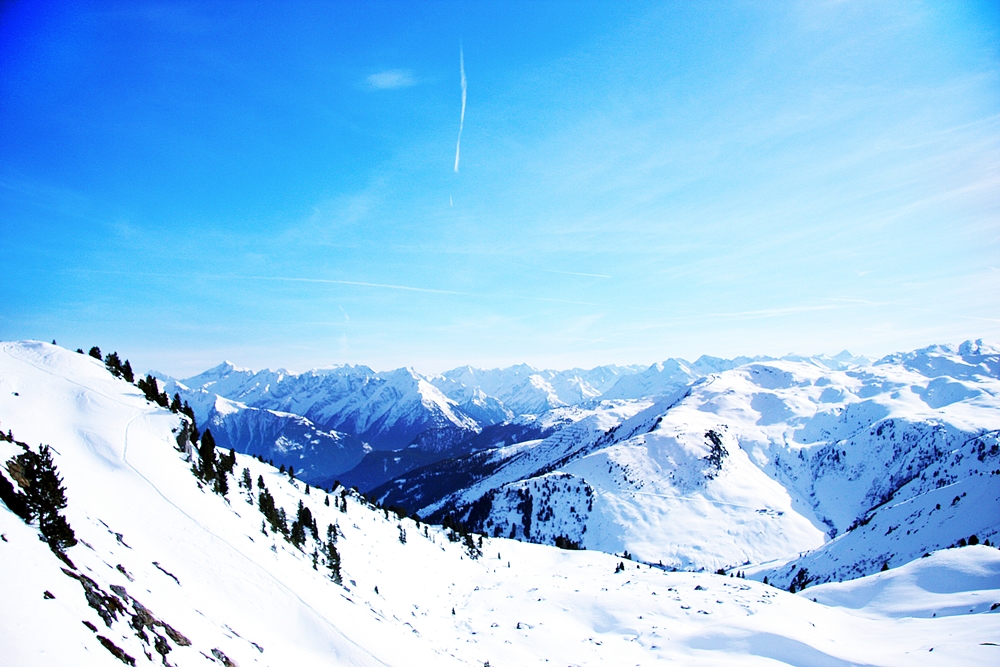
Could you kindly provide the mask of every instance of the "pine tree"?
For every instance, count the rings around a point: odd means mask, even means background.
[[[160,391],[156,379],[148,374],[142,379],[141,379],[136,383],[137,387],[141,390],[148,401],[160,404]]]
[[[7,464],[8,470],[24,491],[23,496],[28,521],[37,519],[40,531],[53,550],[62,551],[77,543],[74,532],[61,512],[67,504],[62,480],[57,471],[48,446],[44,444],[37,454],[29,450],[9,460]]]
[[[213,491],[219,495],[226,496],[229,490],[228,483],[228,477],[223,471],[218,471],[214,478],[213,487]]]
[[[252,479],[248,468],[244,468],[242,475],[242,486],[248,490],[252,490],[253,486]]]
[[[337,529],[335,525],[329,523],[327,531],[327,540],[326,544],[327,560],[327,565],[330,570],[331,579],[338,585],[342,584],[341,565],[341,560],[340,555],[336,548],[337,536]]]
[[[100,348],[94,345],[89,352],[89,356],[90,356],[98,360],[103,360],[103,357]]]
[[[218,459],[216,470],[218,474],[232,474],[232,472],[236,462],[236,456],[234,448],[227,453],[223,453]]]
[[[300,548],[305,540],[305,533],[302,524],[295,520],[292,525],[290,537],[290,540],[295,547]]]
[[[182,408],[180,398],[178,393],[175,393],[173,398],[170,404],[169,408],[172,412],[177,413],[181,412]]]
[[[199,452],[200,464],[198,469],[199,477],[205,481],[213,481],[216,475],[215,464],[216,464],[215,449],[215,442],[210,430],[206,429],[201,438],[201,443],[199,447]]]
[[[122,376],[127,382],[132,383],[134,382],[134,373],[129,360],[126,359],[122,367]]]
[[[106,355],[105,360],[105,367],[116,377],[122,377],[122,364],[117,352],[111,352]]]

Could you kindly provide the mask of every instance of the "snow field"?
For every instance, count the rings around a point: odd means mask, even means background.
[[[857,592],[817,605],[822,586],[795,596],[757,582],[709,574],[670,572],[624,560],[625,571],[614,573],[620,558],[592,551],[577,552],[501,539],[484,539],[482,558],[472,560],[461,543],[450,542],[440,527],[427,530],[348,495],[346,514],[338,508],[339,495],[311,489],[246,456],[237,456],[236,478],[248,467],[256,490],[258,475],[291,519],[300,500],[311,509],[323,537],[330,522],[338,525],[345,587],[331,583],[321,560],[313,570],[310,538],[304,552],[261,530],[262,516],[233,478],[227,500],[199,486],[171,433],[180,418],[147,403],[135,388],[111,377],[97,361],[41,343],[0,344],[0,426],[36,448],[40,441],[51,445],[70,500],[66,514],[81,542],[67,553],[80,571],[108,593],[115,584],[192,642],[190,646],[174,645],[166,660],[179,667],[217,662],[213,648],[240,665],[503,665],[649,665],[663,660],[696,665],[748,664],[891,665],[987,664],[996,659],[1000,615],[978,603],[959,613],[967,598],[949,598],[944,607],[960,615],[940,618],[913,618],[940,603],[939,594],[1000,600],[995,549],[963,548],[957,565],[939,554],[918,562],[904,609],[846,604],[864,598],[868,579],[854,582]],[[0,606],[0,662],[13,667],[78,664],[120,665],[81,621],[86,621],[141,664],[163,664],[120,615],[109,629],[86,601],[79,583],[59,571],[64,566],[36,536],[37,532],[0,506],[0,567],[5,604]],[[886,582],[870,600],[893,597]],[[0,443],[4,461],[17,451],[13,444]],[[954,583],[942,594],[933,583],[942,580]]]

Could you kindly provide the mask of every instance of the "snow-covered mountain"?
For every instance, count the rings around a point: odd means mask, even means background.
[[[250,407],[295,414],[304,417],[321,429],[348,433],[368,443],[375,449],[399,449],[411,443],[416,436],[430,429],[455,428],[473,433],[479,430],[479,424],[426,380],[407,367],[384,373],[377,373],[364,366],[341,366],[298,374],[267,370],[256,372],[238,368],[227,362],[196,376],[178,381],[163,377],[167,393],[179,393],[194,409],[199,420],[206,420],[215,404],[215,397],[220,396]]]
[[[540,370],[526,364],[500,369],[483,370],[465,366],[429,378],[430,382],[450,398],[463,405],[479,396],[488,396],[497,400],[512,414],[538,414],[554,408],[577,404],[601,396],[619,380],[641,370],[640,366],[602,366],[587,370],[577,368],[565,371]]]
[[[285,412],[249,407],[241,403],[218,396],[203,425],[210,429],[218,446],[254,456],[260,456],[276,465],[294,468],[297,477],[308,482],[328,485],[329,479],[354,468],[371,450],[368,445],[352,435],[332,430],[322,430],[304,417]]]
[[[615,384],[602,394],[603,399],[633,399],[671,394],[693,382],[705,374],[694,369],[693,366],[682,360],[669,359],[661,363],[655,363],[644,371],[620,378]]]
[[[409,473],[375,491],[384,500],[439,519],[449,515],[487,533],[550,543],[562,538],[608,552],[630,551],[645,561],[674,567],[713,569],[776,560],[757,572],[785,585],[805,566],[812,581],[829,581],[875,572],[888,560],[892,566],[975,534],[994,538],[1000,528],[1000,488],[993,471],[1000,470],[996,433],[1000,425],[999,352],[981,344],[970,343],[957,347],[938,346],[843,370],[835,363],[817,359],[757,361],[707,376],[652,404],[626,401],[599,403],[591,416],[542,440],[499,447]],[[971,503],[949,490],[953,484],[972,496]],[[810,551],[801,563],[788,558]]]
[[[39,540],[39,532],[0,503],[0,562],[4,605],[0,605],[0,664],[18,667],[137,665],[444,665],[647,664],[662,661],[693,665],[747,664],[841,664],[890,665],[991,664],[1000,622],[1000,559],[996,550],[980,546],[949,550],[849,584],[828,584],[794,595],[755,581],[702,573],[670,572],[595,551],[570,551],[498,538],[464,537],[380,510],[341,488],[334,495],[305,485],[248,456],[237,455],[227,494],[214,493],[192,474],[191,453],[178,450],[183,418],[146,401],[135,387],[110,375],[99,361],[43,343],[0,343],[0,425],[13,436],[0,440],[0,459],[7,461],[24,451],[18,442],[50,444],[69,499],[65,512],[79,542],[60,557]],[[620,422],[617,433],[646,422],[663,404],[633,414],[623,403],[595,409],[563,429]],[[297,520],[300,542],[268,523],[267,506]],[[333,553],[339,558],[342,586],[331,580]],[[0,470],[4,483],[20,485],[7,463]],[[732,456],[724,457],[715,480],[727,475]]]
[[[323,439],[316,446],[298,448],[301,466],[313,480],[347,479],[365,491],[417,467],[478,450],[477,431],[490,426],[511,423],[563,407],[593,403],[603,399],[635,399],[667,395],[708,374],[733,368],[753,360],[743,357],[732,360],[703,356],[693,363],[673,358],[646,368],[639,366],[602,366],[587,370],[578,368],[565,371],[540,370],[524,364],[502,369],[483,370],[464,366],[436,376],[423,377],[407,367],[380,374],[365,366],[335,366],[299,374],[268,370],[256,371],[235,367],[229,361],[183,381],[158,375],[168,394],[179,393],[203,422],[224,422],[226,430],[255,437],[253,442],[232,441],[240,452],[254,452],[270,449],[281,455],[289,441],[304,445],[303,429],[354,436],[377,451],[349,472],[342,466],[358,451],[356,445],[326,453]],[[308,422],[276,418],[272,415],[238,410],[218,413],[218,396],[245,407],[301,417]],[[837,368],[858,360],[845,353],[837,356],[809,358]]]

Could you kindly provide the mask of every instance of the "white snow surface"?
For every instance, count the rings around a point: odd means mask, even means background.
[[[983,547],[953,550],[898,569],[897,577],[854,582],[854,588],[814,587],[798,597],[754,581],[701,573],[669,572],[627,561],[623,572],[614,571],[619,558],[593,551],[572,551],[502,539],[485,538],[482,558],[472,559],[460,543],[448,542],[442,529],[419,527],[347,495],[345,513],[336,507],[339,496],[311,489],[246,456],[238,456],[236,469],[263,480],[278,504],[292,514],[300,501],[310,508],[322,532],[327,524],[338,525],[345,586],[337,586],[325,575],[323,558],[313,570],[310,540],[303,553],[278,536],[262,534],[262,516],[233,478],[227,499],[200,488],[183,453],[173,446],[180,417],[145,401],[136,388],[110,375],[99,361],[42,342],[0,343],[0,427],[34,447],[49,443],[68,492],[67,516],[81,543],[67,551],[77,571],[134,614],[138,604],[192,642],[189,647],[169,640],[168,662],[178,667],[211,664],[266,665],[643,665],[669,661],[689,665],[929,665],[992,664],[997,661],[1000,616],[984,604],[954,605],[963,594],[1000,602],[996,551]],[[87,603],[81,584],[38,538],[38,532],[0,505],[0,588],[0,664],[11,667],[122,664],[96,639],[99,633],[142,665],[164,664],[152,647],[137,636],[124,612],[107,625]],[[904,608],[873,604],[882,580],[907,591]],[[698,449],[660,424],[675,456]],[[0,459],[18,454],[18,446],[0,441]],[[938,604],[947,613],[925,618]],[[167,636],[162,625],[148,634]]]
[[[822,584],[803,591],[800,595],[827,605],[852,609],[874,618],[892,618],[957,616],[987,612],[999,602],[997,593],[1000,589],[1000,550],[981,545],[937,551],[900,567],[846,582]]]
[[[477,500],[492,492],[498,500],[481,525],[486,532],[552,544],[560,534],[593,549],[614,552],[627,550],[646,562],[687,569],[747,568],[752,576],[787,586],[800,568],[807,568],[810,583],[848,579],[876,572],[887,562],[894,567],[973,534],[996,541],[1000,523],[1000,352],[980,342],[934,347],[860,366],[835,358],[756,360],[714,373],[628,414],[627,406],[587,408],[605,421],[579,420],[546,439],[496,450],[487,475],[421,512],[456,506],[466,516]],[[722,449],[714,464],[712,436],[718,439]],[[579,493],[593,498],[581,510]]]
[[[292,512],[300,500],[310,507],[320,526],[338,525],[345,586],[334,585],[306,552],[261,531],[261,515],[233,480],[227,500],[199,487],[171,434],[180,418],[145,401],[136,388],[112,377],[98,361],[43,343],[0,344],[0,425],[33,446],[51,444],[70,499],[66,514],[81,542],[67,552],[78,570],[111,597],[117,585],[131,614],[137,600],[149,613],[190,640],[190,647],[171,642],[167,660],[178,667],[219,662],[222,654],[235,665],[540,665],[644,665],[665,660],[694,665],[851,665],[988,664],[996,659],[1000,614],[987,611],[962,612],[948,600],[949,617],[918,618],[868,605],[859,611],[839,598],[824,606],[756,582],[708,574],[669,572],[625,561],[625,571],[614,573],[618,559],[603,553],[570,551],[500,539],[484,539],[482,558],[474,560],[438,528],[423,529],[348,496],[346,513],[324,503],[327,493],[303,485],[248,457],[238,456],[237,467],[262,478],[280,506]],[[122,664],[96,640],[99,633],[141,664],[162,664],[159,655],[139,638],[123,612],[107,626],[85,600],[83,587],[37,537],[37,532],[0,505],[0,596],[0,663],[10,667]],[[998,599],[995,550],[983,548],[961,550],[963,568],[993,572],[954,580],[947,594],[975,593],[985,599]],[[925,587],[910,594],[911,606],[923,617],[938,593]],[[15,444],[0,443],[4,460],[19,452]],[[938,566],[941,555],[915,565]]]

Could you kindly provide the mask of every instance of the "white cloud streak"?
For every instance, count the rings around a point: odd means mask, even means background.
[[[409,71],[403,70],[388,70],[369,75],[367,79],[370,88],[377,90],[390,90],[409,87],[416,85],[417,81]]]
[[[564,275],[568,275],[608,279],[612,279],[612,276],[603,274],[588,273],[547,269],[542,268],[538,269],[544,272]]]
[[[454,172],[458,173],[459,169],[460,153],[460,145],[462,134],[464,127],[464,121],[466,109],[467,93],[467,81],[464,66],[464,50],[460,44],[460,76],[462,95],[460,122],[460,126],[456,146],[456,152],[454,166]]]

